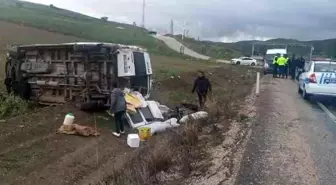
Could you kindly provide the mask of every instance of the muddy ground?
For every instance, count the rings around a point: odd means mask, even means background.
[[[0,123],[0,184],[50,185],[95,184],[108,175],[112,168],[133,153],[135,151],[126,146],[126,137],[118,139],[111,135],[113,128],[112,119],[103,112],[99,113],[92,113],[82,112],[69,105],[62,106],[38,108],[36,111],[10,118],[1,118]],[[182,102],[191,103],[197,103],[196,95],[191,95],[191,90],[196,73],[200,69],[208,71],[207,76],[212,80],[215,96],[226,97],[233,94],[232,101],[237,101],[248,94],[255,79],[255,70],[246,67],[225,65],[219,65],[214,63],[200,62],[160,56],[152,56],[155,80],[154,89],[152,93],[152,99],[159,101],[172,107]],[[0,22],[0,27],[5,29],[0,29],[0,64],[3,66],[7,43],[54,43],[80,41],[85,40],[59,34],[4,22]],[[77,124],[93,126],[100,132],[100,136],[90,138],[57,134],[57,129],[61,126],[65,114],[71,112],[75,114]],[[212,143],[207,147],[213,147]],[[4,74],[2,70],[0,74]]]
[[[81,184],[96,183],[107,174],[111,168],[127,154],[132,153],[133,150],[126,146],[126,137],[119,139],[112,136],[111,132],[113,128],[111,119],[103,113],[87,113],[79,111],[68,106],[60,106],[58,107],[47,107],[37,110],[37,112],[9,119],[0,124],[0,184],[15,184],[36,185],[55,184],[60,185]],[[160,82],[160,86],[154,94],[154,99],[163,89],[167,92],[159,98],[168,101],[174,93],[180,93],[174,101],[188,101],[192,103],[196,102],[195,98],[188,94],[192,86],[193,73],[186,73],[181,75],[181,78],[168,79]],[[233,84],[239,84],[243,81],[250,81],[245,75],[241,75],[241,71],[246,73],[247,68],[228,67],[212,69],[212,72],[208,74],[214,85],[214,88],[224,88],[229,92],[235,89]],[[76,123],[96,127],[101,134],[100,136],[88,138],[76,136],[69,136],[56,133],[57,129],[61,126],[64,116],[67,112],[73,112],[76,117]],[[249,86],[242,88],[245,92],[235,92],[245,94],[248,90]]]

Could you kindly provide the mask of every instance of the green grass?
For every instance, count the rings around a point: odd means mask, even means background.
[[[33,104],[20,98],[20,97],[12,95],[8,95],[3,93],[4,94],[0,94],[0,103],[1,101],[0,108],[0,119],[4,119],[10,117],[23,114],[31,110],[33,110]]]
[[[152,55],[151,57],[153,69],[154,71],[154,79],[157,81],[173,77],[175,78],[179,76],[183,73],[189,72],[193,72],[199,70],[204,70],[210,67],[213,67],[219,65],[214,62],[210,62],[206,61],[191,59],[186,59],[174,57]]]
[[[169,92],[169,98],[168,96],[169,101],[171,101],[178,104],[179,103],[190,103],[191,100],[196,99],[193,97],[195,97],[194,95],[189,93],[189,94],[185,92],[175,91],[171,91],[173,92]]]
[[[90,40],[105,42],[110,42],[131,45],[138,45],[147,48],[152,53],[163,54],[169,56],[180,56],[177,52],[171,50],[160,41],[158,41],[147,33],[147,31],[142,28],[131,25],[108,21],[108,22],[81,14],[58,8],[37,4],[25,2],[19,2],[15,0],[0,0],[0,20],[11,22],[23,25],[60,33]],[[119,29],[116,27],[121,27],[125,29]]]

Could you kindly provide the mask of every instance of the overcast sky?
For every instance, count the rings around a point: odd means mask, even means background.
[[[170,20],[174,19],[174,29],[175,33],[182,33],[183,24],[189,30],[189,35],[197,38],[227,42],[256,39],[263,40],[271,38],[293,38],[301,40],[336,38],[336,0],[146,0],[145,17],[145,27],[161,32],[170,33]],[[33,2],[47,4],[53,4],[56,6],[90,15],[96,17],[107,16],[110,20],[127,23],[133,23],[134,20],[139,26],[142,22],[142,0],[27,0]]]

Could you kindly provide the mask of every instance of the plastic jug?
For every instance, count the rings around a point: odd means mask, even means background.
[[[127,140],[127,144],[131,147],[134,148],[139,147],[140,143],[140,139],[138,134],[128,134]]]
[[[72,113],[68,113],[65,117],[63,124],[64,125],[68,126],[73,124],[75,118]]]

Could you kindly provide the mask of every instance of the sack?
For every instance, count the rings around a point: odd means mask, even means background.
[[[154,135],[154,134],[166,131],[169,129],[175,128],[180,126],[181,125],[177,123],[177,119],[175,118],[173,118],[164,122],[160,122],[160,121],[150,123],[150,124],[139,127],[138,129],[145,128],[150,128],[151,134]]]
[[[132,92],[132,94],[138,98],[141,104],[140,108],[141,106],[143,108],[148,106],[146,101],[142,95],[142,94],[136,91]]]
[[[127,103],[134,105],[135,108],[138,108],[142,106],[142,102],[141,101],[137,96],[130,93],[126,93],[125,96],[125,98],[124,98]]]
[[[208,113],[204,111],[200,111],[189,115],[187,115],[183,117],[178,121],[181,123],[185,123],[191,120],[196,120],[206,118],[208,117]]]

